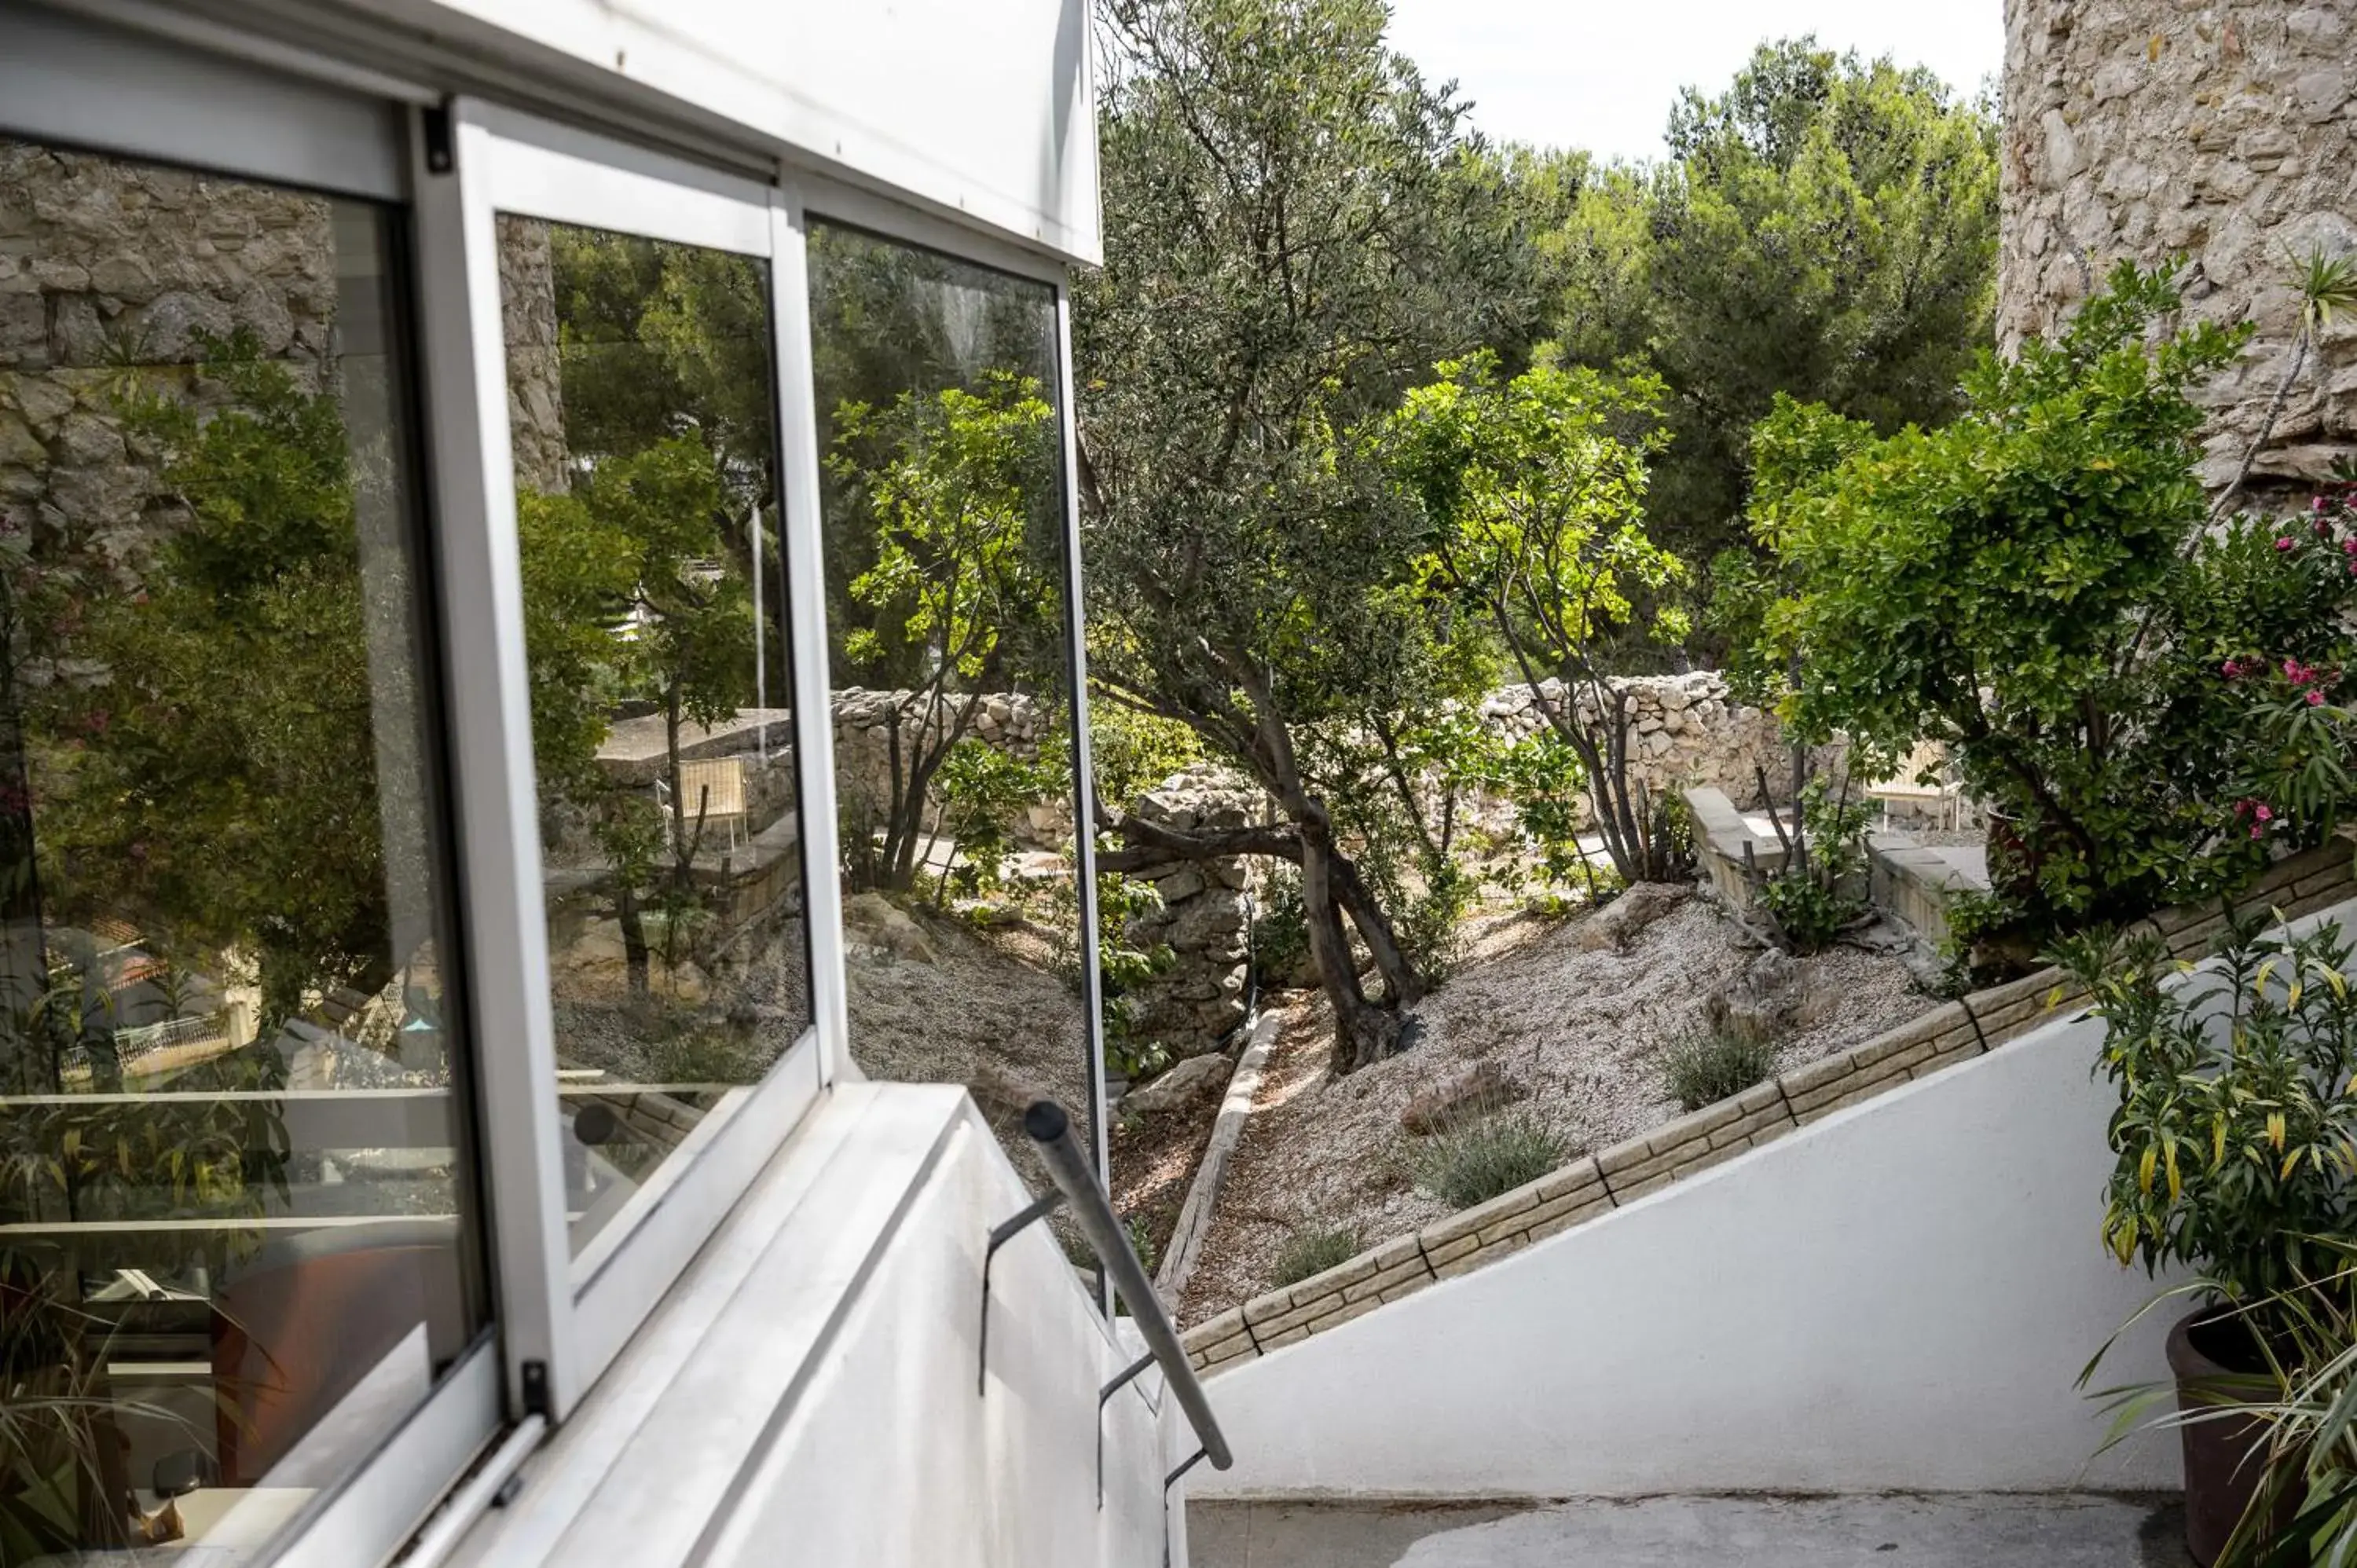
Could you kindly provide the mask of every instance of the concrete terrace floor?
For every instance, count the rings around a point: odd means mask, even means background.
[[[1974,1494],[1811,1498],[1667,1498],[1525,1505],[1352,1505],[1189,1502],[1188,1524],[1192,1568],[2190,1568],[2177,1498]]]

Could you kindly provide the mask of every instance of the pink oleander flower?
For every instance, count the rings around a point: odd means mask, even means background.
[[[2309,705],[2313,706],[2321,705],[2325,700],[2323,693],[2319,690],[2311,689],[2308,692],[2306,700]]]
[[[2316,669],[2303,665],[2295,659],[2286,659],[2283,667],[2283,672],[2287,681],[2295,687],[2306,686],[2317,679],[2319,673]]]
[[[2256,840],[2262,837],[2264,830],[2260,827],[2255,825],[2251,828],[2249,835],[2251,839]]]
[[[2234,659],[2227,659],[2222,666],[2222,673],[2224,679],[2231,681],[2238,679],[2243,673],[2243,667],[2240,661]],[[2352,564],[2352,572],[2357,572],[2357,564]]]
[[[2277,552],[2282,553],[2288,552],[2296,548],[2297,541],[2294,537],[2287,535],[2276,538],[2275,542],[2275,547]]]
[[[2274,814],[2271,808],[2263,801],[2255,806],[2254,814],[2257,822],[2263,823],[2273,820]]]

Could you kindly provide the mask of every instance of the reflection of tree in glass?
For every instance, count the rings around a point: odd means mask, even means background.
[[[626,456],[644,451],[662,439],[693,433],[710,452],[737,516],[774,494],[769,472],[774,446],[766,276],[757,263],[735,254],[560,225],[551,234],[561,349],[565,444],[576,456]]]
[[[649,983],[645,907],[650,891],[661,916],[667,964],[705,913],[692,884],[692,867],[705,839],[705,802],[688,799],[681,779],[683,726],[718,724],[752,698],[750,586],[724,547],[722,490],[714,456],[694,438],[677,437],[595,467],[567,496],[521,495],[519,515],[536,762],[544,793],[587,811],[592,832],[611,865],[632,993],[644,996]],[[645,795],[610,782],[597,761],[617,703],[633,698],[651,699],[665,721],[669,822]]]
[[[231,405],[203,420],[191,401],[133,388],[117,398],[127,433],[162,452],[161,481],[186,513],[167,533],[136,542],[71,536],[32,553],[6,541],[23,630],[21,682],[40,827],[43,887],[85,913],[120,911],[167,940],[257,961],[265,1024],[297,1014],[307,996],[341,984],[373,993],[389,980],[393,960],[371,716],[371,673],[347,434],[334,397],[305,390],[243,330],[230,339],[204,339],[198,376]]]
[[[1053,621],[1060,584],[1030,537],[1036,497],[1054,493],[1050,445],[1054,413],[1031,378],[992,371],[970,392],[952,387],[928,397],[904,392],[883,409],[851,403],[836,409],[830,468],[874,532],[874,564],[849,584],[849,591],[903,647],[923,651],[910,702],[887,717],[888,800],[846,802],[857,813],[845,848],[856,877],[868,884],[906,890],[915,880],[929,787],[945,760],[973,727],[984,694],[1005,678],[1018,651],[1036,643],[1042,617]],[[844,652],[855,665],[877,663],[888,649],[883,631],[866,626],[847,633]]]

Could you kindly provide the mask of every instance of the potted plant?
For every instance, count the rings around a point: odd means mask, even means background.
[[[2277,1388],[2272,1373],[2294,1355],[2293,1293],[2351,1292],[2351,1278],[2336,1240],[2351,1235],[2357,1155],[2357,1101],[2350,1082],[2357,1059],[2357,997],[2345,976],[2352,947],[2335,922],[2296,935],[2273,918],[2229,913],[2214,962],[2201,967],[2172,965],[2157,938],[2086,937],[2067,944],[2062,960],[2093,995],[2107,1029],[2099,1068],[2120,1093],[2107,1137],[2117,1160],[2108,1187],[2103,1237],[2121,1262],[2197,1273],[2196,1309],[2173,1326],[2167,1347],[2178,1394],[2186,1470],[2188,1544],[2204,1565],[2214,1563],[2250,1507],[2265,1467],[2255,1454],[2269,1434],[2259,1407]]]

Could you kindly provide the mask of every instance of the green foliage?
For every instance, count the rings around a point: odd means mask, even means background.
[[[1652,537],[1700,562],[1741,542],[1749,432],[1780,393],[1826,404],[1882,432],[1942,422],[1959,411],[1956,389],[1976,349],[1989,343],[1995,295],[1998,172],[1996,122],[1989,104],[1960,102],[1929,71],[1834,54],[1806,38],[1762,45],[1723,95],[1687,91],[1669,127],[1670,160],[1650,168],[1617,168],[1589,179],[1555,244],[1563,277],[1556,329],[1568,355],[1599,368],[1641,359],[1666,382],[1670,445],[1658,465],[1647,511]]]
[[[1280,1248],[1271,1266],[1266,1283],[1268,1289],[1281,1289],[1302,1282],[1350,1261],[1364,1249],[1361,1231],[1356,1227],[1332,1227],[1313,1222],[1295,1228]]]
[[[1527,847],[1537,856],[1540,878],[1552,889],[1586,888],[1592,902],[1598,890],[1597,871],[1577,843],[1586,807],[1585,774],[1578,752],[1549,728],[1502,751],[1493,776],[1495,785],[1513,804],[1519,831]]]
[[[1431,553],[1418,566],[1424,578],[1499,636],[1554,732],[1577,754],[1608,852],[1624,880],[1664,879],[1672,868],[1654,860],[1659,809],[1628,776],[1628,710],[1607,679],[1638,622],[1639,595],[1657,595],[1684,577],[1684,564],[1647,538],[1641,521],[1659,383],[1564,368],[1547,359],[1510,381],[1501,380],[1491,355],[1439,365],[1440,381],[1413,390],[1383,428],[1381,442],[1395,482],[1415,498],[1431,532]],[[1674,641],[1689,629],[1681,611],[1660,610],[1644,631]]]
[[[2357,1559],[2357,1308],[2352,1302],[2357,1259],[2345,1238],[2329,1242],[2339,1266],[2333,1273],[2280,1294],[2266,1304],[2272,1334],[2256,1341],[2266,1370],[2184,1404],[2149,1425],[2172,1429],[2219,1419],[2218,1403],[2232,1401],[2236,1419],[2255,1421],[2261,1429],[2244,1461],[2259,1473],[2254,1495],[2217,1559],[2222,1568],[2339,1568]],[[2172,1386],[2134,1391],[2122,1402],[2126,1417],[2147,1405],[2177,1402]]]
[[[1252,962],[1257,984],[1264,989],[1280,989],[1292,985],[1294,975],[1310,958],[1307,921],[1298,869],[1283,861],[1270,864],[1257,899],[1257,914],[1252,927]]]
[[[2250,769],[2255,687],[2236,677],[2271,665],[2326,675],[2346,667],[2349,643],[2336,618],[2353,598],[2343,513],[2282,529],[2247,517],[2213,531],[2194,470],[2201,416],[2192,389],[2233,358],[2242,337],[2208,323],[2158,331],[2179,300],[2166,274],[2123,264],[2056,342],[2028,342],[2016,361],[1985,360],[1967,382],[1967,412],[1945,429],[1879,438],[1786,403],[1761,430],[1762,476],[1754,524],[1778,555],[1783,595],[1765,611],[1752,668],[1796,731],[1814,741],[1839,732],[1895,751],[1927,737],[1946,746],[1970,793],[1991,807],[1996,886],[2033,933],[2121,918],[2236,884],[2261,865],[2262,839],[2314,842],[2324,818],[2237,821],[2230,805]]]
[[[1146,942],[1134,931],[1138,919],[1164,907],[1152,883],[1106,872],[1097,877],[1098,960],[1106,1075],[1132,1082],[1154,1076],[1171,1064],[1168,1047],[1144,1033],[1137,988],[1172,964],[1176,956],[1168,944]],[[1070,918],[1056,921],[1057,930],[1078,932],[1077,906]],[[1077,946],[1067,968],[1078,984]]]
[[[1448,1129],[1425,1141],[1412,1157],[1417,1185],[1455,1209],[1467,1208],[1534,1181],[1562,1165],[1570,1155],[1562,1141],[1534,1118],[1520,1114],[1497,1116]]]
[[[1403,723],[1458,695],[1468,670],[1411,580],[1423,531],[1351,434],[1380,415],[1420,367],[1472,349],[1493,324],[1529,317],[1517,290],[1513,215],[1493,209],[1512,184],[1477,167],[1458,110],[1383,45],[1384,8],[1379,0],[1112,0],[1101,15],[1109,87],[1101,106],[1106,264],[1074,282],[1082,459],[1078,475],[1099,697],[1189,725],[1211,757],[1243,769],[1267,791],[1310,872],[1304,884],[1346,1070],[1388,1050],[1397,1026],[1361,988],[1340,930],[1346,918],[1364,938],[1394,1002],[1419,994],[1424,983],[1394,943],[1388,910],[1341,845],[1335,797],[1362,789],[1374,760],[1349,739],[1382,714]]]
[[[565,444],[576,458],[634,455],[691,430],[708,452],[737,514],[770,500],[774,421],[770,390],[771,338],[766,272],[758,263],[732,252],[555,224],[548,228],[559,337]]]
[[[1145,1216],[1130,1216],[1124,1221],[1125,1229],[1131,1249],[1136,1255],[1142,1269],[1150,1274],[1157,1266],[1160,1255],[1160,1245],[1156,1237],[1150,1221]]]
[[[265,1026],[301,1009],[307,994],[378,975],[392,948],[369,636],[371,617],[404,613],[362,578],[348,435],[335,398],[307,392],[243,329],[227,338],[201,338],[198,381],[225,406],[205,418],[192,401],[132,388],[116,398],[126,431],[161,451],[161,482],[186,515],[119,562],[119,543],[61,538],[37,555],[26,535],[0,536],[16,653],[48,676],[16,687],[44,779],[41,838],[52,899],[65,890],[99,907],[132,909],[178,940],[258,956]]]
[[[1090,745],[1095,799],[1108,807],[1126,812],[1137,798],[1202,758],[1202,748],[1190,729],[1181,722],[1132,710],[1115,702],[1092,703],[1090,713]]]
[[[1033,802],[1045,798],[1070,797],[1071,780],[1065,746],[1052,734],[1042,740],[1037,758],[1028,761],[999,746],[970,736],[950,747],[933,780],[940,803],[934,833],[951,839],[956,852],[937,889],[937,904],[952,893],[971,898],[1000,885],[1006,859],[1014,850],[1015,822]]]
[[[1031,378],[992,370],[971,391],[952,385],[926,395],[905,391],[881,410],[848,402],[834,412],[835,441],[827,461],[851,516],[863,521],[873,549],[869,564],[849,583],[849,598],[874,618],[842,632],[843,657],[849,668],[887,668],[896,650],[921,650],[914,698],[893,739],[888,800],[846,800],[848,864],[865,872],[876,830],[883,830],[871,873],[885,887],[907,888],[916,877],[929,793],[968,736],[984,693],[1036,665],[1061,667],[1053,644],[1060,630],[1060,539],[1044,533],[1039,499],[1054,492],[1051,443],[1055,413]],[[985,789],[984,774],[996,766],[968,749],[955,768],[968,794]],[[1014,777],[998,768],[990,788],[1013,787]]]
[[[1772,1077],[1778,1068],[1778,1047],[1771,1042],[1714,1032],[1686,1036],[1666,1047],[1661,1059],[1663,1091],[1684,1112],[1695,1112],[1739,1094]]]
[[[2098,1069],[2119,1093],[2107,1137],[2117,1162],[2108,1186],[2103,1240],[2123,1263],[2139,1258],[2149,1271],[2188,1265],[2266,1328],[2273,1298],[2338,1273],[2343,1265],[2331,1239],[2350,1236],[2357,1208],[2350,1180],[2357,1151],[2357,1001],[2343,975],[2352,949],[2337,923],[2292,936],[2265,911],[2231,917],[2214,963],[2178,973],[2156,937],[2088,933],[2061,944],[2060,959],[2093,996],[2106,1030]]]
[[[1848,800],[1850,777],[1846,771],[1839,793],[1831,790],[1822,775],[1811,779],[1803,791],[1797,833],[1792,835],[1785,863],[1757,887],[1757,902],[1779,944],[1791,952],[1805,955],[1821,951],[1867,912],[1866,891],[1867,859],[1865,835],[1872,812],[1867,803]],[[1854,754],[1847,767],[1857,768],[1867,759]]]

